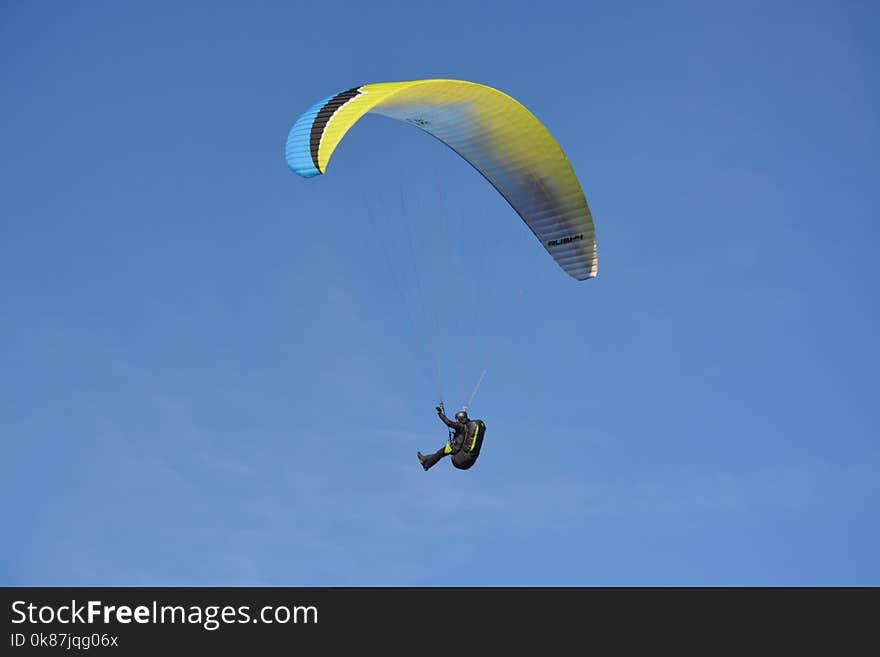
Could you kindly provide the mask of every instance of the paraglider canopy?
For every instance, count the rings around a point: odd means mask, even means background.
[[[477,169],[510,204],[561,268],[576,280],[595,278],[598,270],[597,244],[592,216],[580,184],[563,150],[544,125],[518,101],[492,87],[460,80],[433,79],[361,85],[330,96],[315,104],[296,121],[287,139],[286,160],[291,169],[302,177],[309,178],[325,173],[333,152],[349,129],[367,113],[374,113],[409,123],[439,139]]]

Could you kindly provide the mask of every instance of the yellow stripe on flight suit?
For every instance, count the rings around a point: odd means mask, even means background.
[[[475,447],[480,428],[478,423],[477,425],[476,423],[476,427],[472,443],[469,451],[473,451]]]

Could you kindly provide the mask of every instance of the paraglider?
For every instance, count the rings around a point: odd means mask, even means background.
[[[432,454],[425,456],[417,452],[418,459],[426,472],[444,457],[451,454],[453,467],[462,470],[467,470],[475,464],[480,453],[486,431],[486,424],[481,420],[471,420],[464,409],[456,413],[454,422],[446,417],[442,403],[435,409],[442,422],[450,428],[450,438],[443,448]]]
[[[325,173],[332,155],[347,132],[367,113],[377,114],[410,124],[440,140],[475,168],[505,199],[525,223],[554,261],[571,277],[580,281],[597,277],[598,257],[595,230],[591,213],[581,186],[565,153],[546,127],[521,103],[501,91],[485,85],[454,79],[426,79],[413,81],[366,84],[331,95],[314,104],[293,125],[286,142],[286,162],[293,171],[304,178],[311,178]],[[464,409],[452,420],[446,417],[441,403],[437,408],[438,416],[450,429],[450,440],[439,452],[426,456],[418,453],[419,462],[426,471],[449,454],[456,469],[468,469],[475,463],[481,448],[486,426],[481,420],[471,420]]]
[[[344,135],[367,113],[374,113],[411,124],[439,139],[479,171],[510,204],[561,268],[576,280],[595,278],[598,270],[597,244],[592,216],[579,182],[561,147],[543,124],[518,101],[494,88],[461,80],[429,79],[415,81],[368,84],[342,91],[317,102],[297,120],[289,134],[286,146],[286,159],[290,169],[306,179],[325,173],[331,157]]]

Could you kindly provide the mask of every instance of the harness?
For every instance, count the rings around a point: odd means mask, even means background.
[[[473,454],[478,448],[478,444],[481,445],[481,430],[485,434],[485,425],[482,421],[469,419],[466,426],[465,434],[460,445],[455,445],[455,439],[456,431],[450,427],[448,429],[448,445],[450,454],[455,454],[462,450],[469,454]],[[474,425],[473,435],[470,434],[470,424]],[[440,406],[445,414],[445,409],[441,401]]]
[[[460,445],[456,446],[455,441],[455,431],[450,428],[449,433],[448,443],[450,447],[450,453],[454,454],[463,449],[466,453],[472,454],[476,452],[481,438],[481,430],[484,426],[481,421],[471,420],[466,424],[467,428]],[[470,433],[470,424],[473,423],[474,427],[473,434]]]

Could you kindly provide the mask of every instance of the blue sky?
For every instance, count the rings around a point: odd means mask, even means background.
[[[877,442],[878,290],[876,279],[878,160],[877,8],[866,2],[368,3],[114,3],[6,2],[0,10],[0,438],[3,454],[0,585],[879,585],[880,455]],[[318,99],[357,84],[429,77],[462,78],[498,87],[527,105],[560,141],[581,180],[596,221],[601,269],[598,279],[578,284],[560,271],[509,207],[467,164],[417,129],[370,116],[346,137],[325,176],[307,182],[288,171],[282,154],[287,133],[297,116]],[[450,406],[466,400],[483,367],[488,371],[471,410],[489,426],[483,453],[474,470],[458,473],[445,461],[425,474],[414,454],[440,448],[447,434],[434,415],[438,384]],[[420,291],[428,303],[401,303]]]

